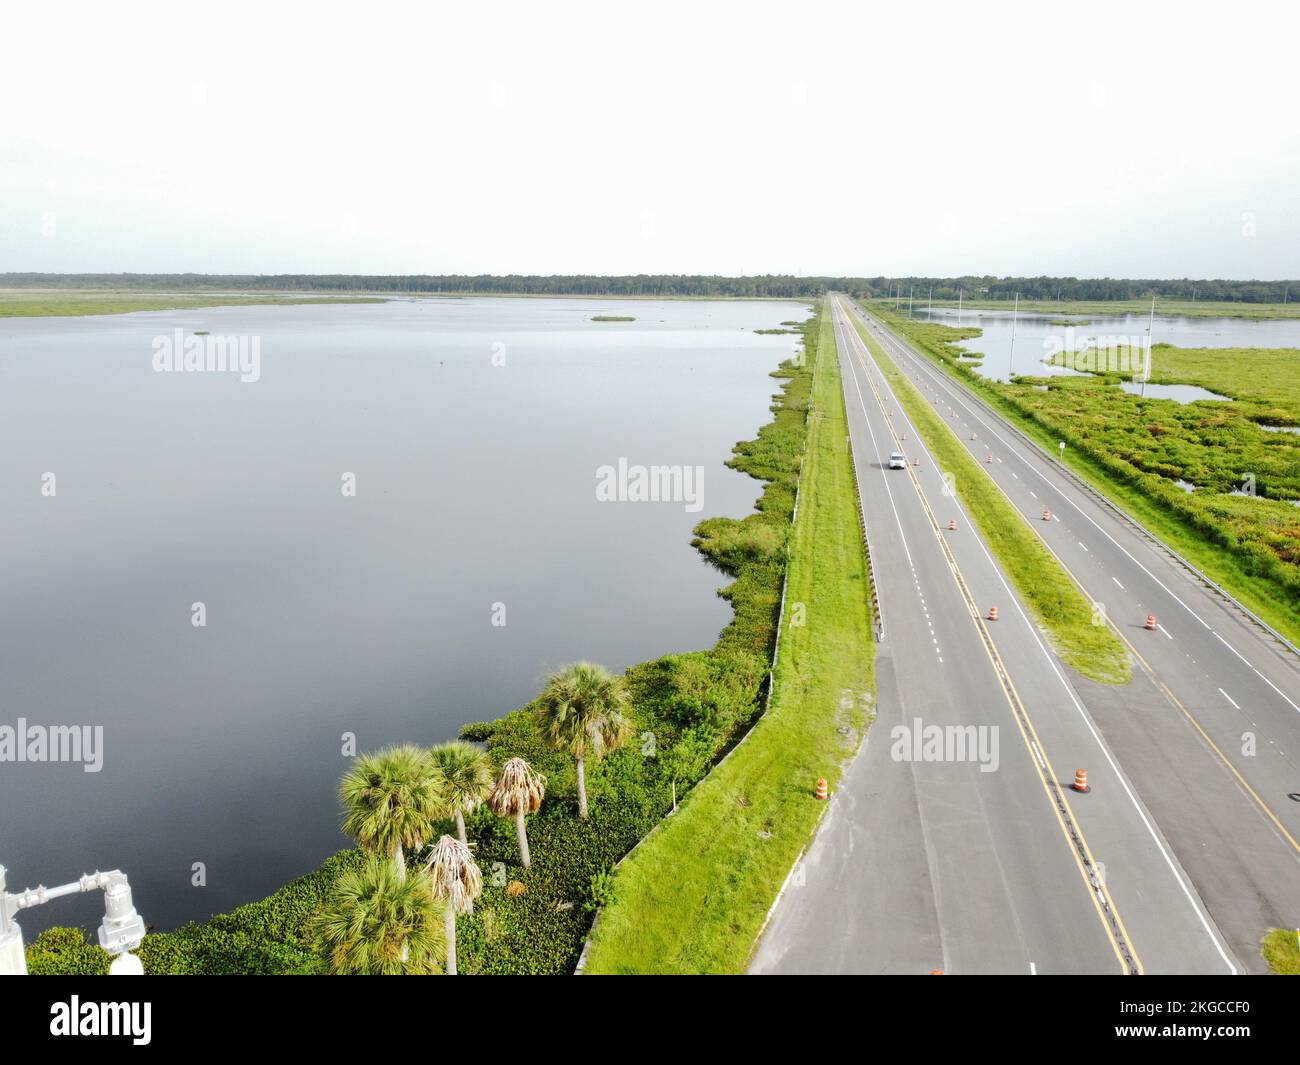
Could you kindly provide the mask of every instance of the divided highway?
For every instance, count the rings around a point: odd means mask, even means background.
[[[949,425],[1094,602],[1102,603],[1113,628],[1134,652],[1134,682],[1119,688],[1074,678],[1075,685],[1180,858],[1219,926],[1249,971],[1265,971],[1258,953],[1258,939],[1271,927],[1300,927],[1300,658],[1219,591],[1205,583],[1160,544],[931,361],[847,299],[843,303]],[[1148,614],[1158,619],[1155,632],[1144,629]]]
[[[839,299],[833,301],[833,314],[851,440],[885,628],[877,653],[878,716],[804,860],[791,876],[752,961],[753,972],[880,973],[1231,973],[1242,967],[1079,696],[1076,684],[1037,632],[880,374]],[[1077,768],[1087,768],[1092,791],[1081,795],[1068,787]],[[889,469],[889,454],[897,449],[908,457],[905,470]],[[999,620],[985,620],[995,604]]]

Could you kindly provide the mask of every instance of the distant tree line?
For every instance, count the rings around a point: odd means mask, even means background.
[[[960,294],[967,299],[1012,300],[1018,292],[1021,299],[1070,301],[1133,300],[1154,296],[1183,300],[1256,303],[1280,303],[1300,296],[1300,282],[1282,280],[1274,281],[1207,279],[1130,279],[1057,277],[999,277],[974,275],[957,278],[910,277],[887,279],[875,278],[866,280],[872,295],[899,296],[905,301],[912,292],[914,299],[956,300]]]
[[[860,297],[908,296],[909,291],[918,299],[957,300],[959,292],[967,299],[1012,299],[1017,292],[1022,299],[1063,300],[1125,300],[1156,296],[1178,299],[1255,303],[1285,302],[1300,294],[1300,281],[1173,280],[1053,277],[1001,278],[990,276],[936,277],[804,277],[789,275],[730,277],[714,275],[401,275],[283,274],[277,275],[0,273],[0,287],[50,287],[193,291],[258,291],[434,293],[656,297],[678,296],[770,298],[813,298],[831,289]]]

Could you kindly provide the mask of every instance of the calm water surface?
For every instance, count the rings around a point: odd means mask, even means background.
[[[0,863],[9,868],[9,888],[65,882],[97,867],[127,870],[144,918],[163,929],[264,895],[342,846],[335,795],[343,733],[355,733],[361,750],[401,741],[441,742],[466,721],[490,719],[528,700],[547,669],[584,656],[618,669],[663,653],[710,646],[731,612],[714,592],[725,580],[688,545],[692,526],[704,516],[748,514],[761,485],[723,466],[734,442],[758,431],[778,383],[768,376],[797,339],[752,332],[808,313],[795,303],[465,299],[359,305],[232,308],[85,318],[0,320],[0,553],[0,724],[103,725],[105,766],[0,763]],[[243,384],[235,374],[155,373],[152,341],[177,329],[260,337],[261,380]],[[595,470],[622,457],[634,464],[704,466],[703,511],[689,514],[681,503],[598,503]],[[51,923],[98,923],[102,902],[84,898],[53,903],[22,919],[28,936]],[[591,323],[594,314],[635,315],[635,323]],[[194,862],[205,863],[208,887],[190,887]],[[56,474],[56,496],[41,496],[43,474]],[[191,625],[193,603],[205,604],[206,626]],[[356,475],[356,497],[342,495],[343,474]],[[495,603],[505,604],[505,627],[491,625]]]
[[[1014,374],[1046,376],[1073,373],[1068,368],[1045,364],[1043,360],[1049,353],[1048,340],[1058,337],[1063,343],[1070,328],[1079,347],[1086,338],[1103,336],[1145,338],[1149,322],[1148,316],[1124,315],[1083,319],[1069,327],[1052,322],[1065,320],[1046,315],[1021,313],[1016,319],[1014,350],[1012,344],[1012,312],[996,310],[963,311],[959,317],[955,308],[937,308],[928,314],[928,319],[945,325],[981,328],[982,335],[960,342],[964,348],[985,355],[983,363],[968,363],[980,374],[1003,382]],[[1154,320],[1153,344],[1166,343],[1181,347],[1217,348],[1240,347],[1300,347],[1300,319],[1265,320],[1164,317],[1157,315]],[[924,307],[914,309],[915,318],[927,319]]]

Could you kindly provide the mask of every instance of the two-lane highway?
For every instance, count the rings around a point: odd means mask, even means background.
[[[878,717],[836,796],[828,818],[779,902],[752,964],[756,972],[1227,972],[1236,967],[1186,878],[1108,752],[1074,692],[980,541],[838,305],[834,310],[845,403],[886,632],[877,657]],[[1077,764],[1089,764],[1095,791],[1079,796],[1067,787]],[[908,469],[888,470],[888,456],[895,449],[908,453]],[[996,603],[1002,612],[997,623],[984,620],[985,608]],[[964,748],[943,743],[944,736],[968,739]]]

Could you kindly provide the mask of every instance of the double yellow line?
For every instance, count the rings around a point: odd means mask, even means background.
[[[1163,694],[1172,706],[1181,713],[1283,839],[1299,855],[1300,843],[1285,826],[1267,803],[1248,782],[1222,749],[1216,744],[1189,709],[1182,703],[1117,624],[1107,616],[1107,624],[1131,652],[1149,678]],[[1083,583],[1055,552],[1034,523],[1026,519],[1026,524],[1035,534],[1048,552],[1089,602],[1096,602]],[[990,481],[1018,514],[1019,508],[997,481],[990,477]],[[852,325],[852,314],[845,315]]]
[[[907,471],[939,545],[981,639],[981,643],[992,665],[1038,776],[1105,932],[1123,972],[1130,975],[1142,975],[1144,970],[1083,833],[1074,816],[1067,797],[988,629],[913,468],[909,465]],[[899,450],[904,449],[860,349],[855,354],[888,426],[890,434]],[[866,348],[851,319],[845,315],[856,349]]]

